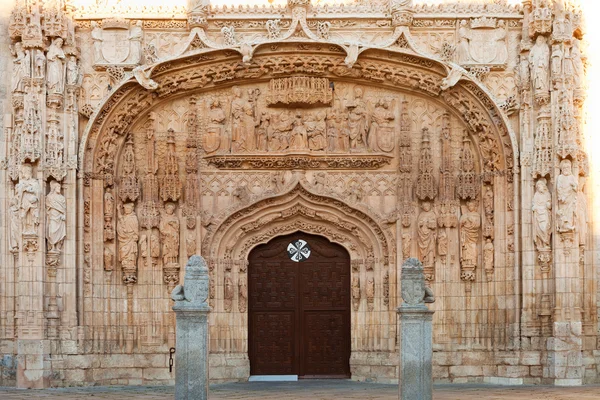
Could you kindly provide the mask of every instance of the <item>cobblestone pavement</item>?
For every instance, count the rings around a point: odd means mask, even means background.
[[[350,382],[351,381],[300,381],[302,382],[268,383],[264,382],[216,385],[211,388],[210,399],[250,400],[248,399],[275,400],[287,399],[291,400],[302,399],[320,400],[329,399],[391,400],[397,398],[397,386]],[[543,386],[524,386],[514,387],[479,385],[436,385],[434,391],[434,400],[478,400],[483,399],[498,400],[600,400],[600,385],[571,388],[562,388]],[[84,388],[72,388],[37,390],[22,390],[10,388],[0,388],[0,400],[33,400],[37,399],[52,400],[106,399],[117,400],[146,400],[173,399],[174,387],[88,387]]]

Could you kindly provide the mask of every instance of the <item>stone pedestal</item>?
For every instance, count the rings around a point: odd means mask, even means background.
[[[428,310],[426,306],[420,307],[409,307],[398,307],[400,340],[399,387],[399,400],[432,400],[432,318],[434,311]]]
[[[397,310],[399,319],[399,400],[432,400],[432,319],[434,311],[429,310],[425,304],[434,301],[433,294],[427,286],[426,288],[422,265],[417,259],[409,258],[402,266],[401,294],[404,302]]]
[[[208,316],[211,310],[208,303],[209,285],[209,273],[204,259],[200,256],[195,255],[190,258],[186,266],[184,285],[179,285],[174,289],[171,297],[177,303],[172,307],[176,314],[176,347],[175,370],[176,381],[175,400],[207,400],[209,389],[209,331]]]

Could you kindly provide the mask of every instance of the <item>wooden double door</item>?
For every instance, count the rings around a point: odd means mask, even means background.
[[[349,362],[350,354],[350,259],[346,250],[322,237],[300,233],[275,238],[267,244],[256,247],[249,256],[249,352],[251,375],[297,375],[301,378],[316,377],[345,378],[350,376]]]

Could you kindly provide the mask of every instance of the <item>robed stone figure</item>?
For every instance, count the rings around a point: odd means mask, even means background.
[[[66,199],[61,193],[61,184],[56,181],[50,181],[50,192],[46,197],[46,216],[47,220],[46,231],[47,229],[46,236],[48,244],[48,252],[57,252],[61,250],[64,239],[66,235]]]

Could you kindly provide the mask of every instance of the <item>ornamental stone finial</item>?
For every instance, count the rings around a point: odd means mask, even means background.
[[[408,258],[402,265],[401,295],[404,302],[400,307],[425,307],[425,303],[433,303],[435,300],[432,290],[426,286],[422,263],[417,258]]]

